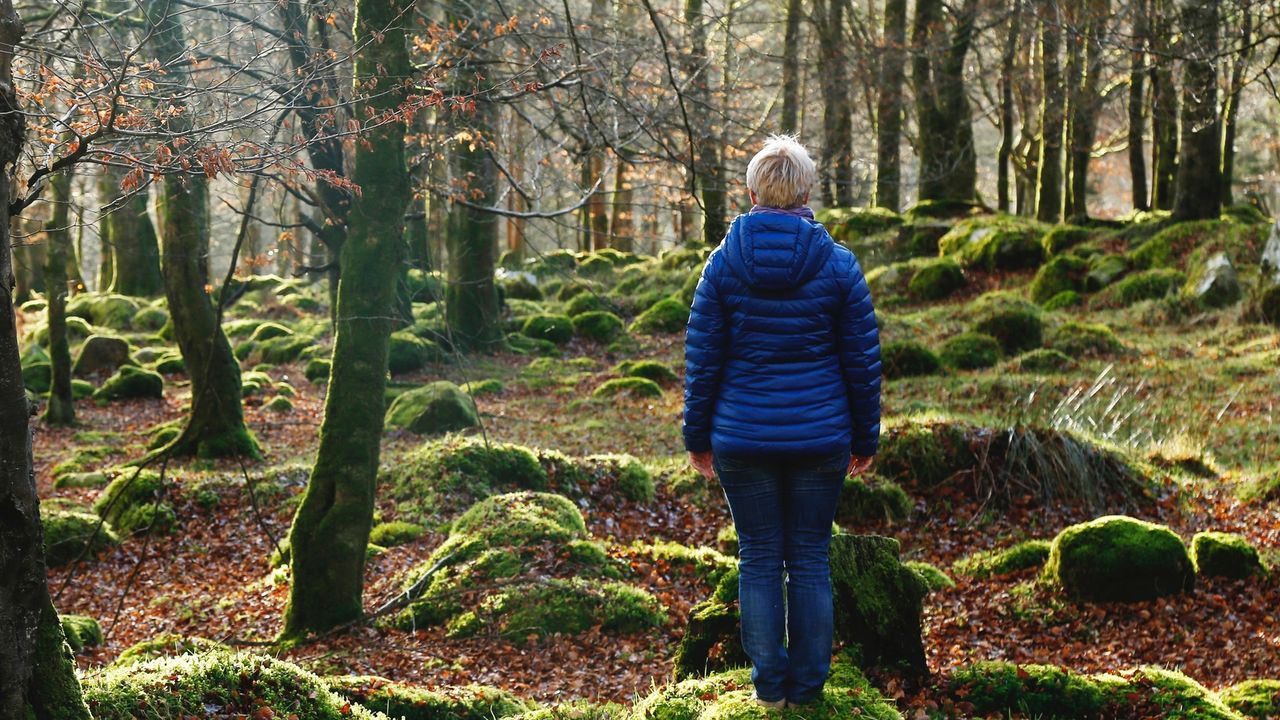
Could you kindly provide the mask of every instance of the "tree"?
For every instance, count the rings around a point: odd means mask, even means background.
[[[1221,206],[1222,172],[1220,153],[1222,139],[1217,106],[1217,67],[1219,20],[1219,0],[1185,0],[1181,13],[1181,29],[1185,43],[1182,79],[1183,85],[1180,146],[1173,217],[1180,220],[1218,218]]]
[[[1069,126],[1069,179],[1066,201],[1066,216],[1074,218],[1087,218],[1088,177],[1097,127],[1097,119],[1103,100],[1098,89],[1102,71],[1103,49],[1110,9],[1108,0],[1077,0],[1070,5],[1075,16],[1071,24],[1073,35],[1071,40],[1073,67],[1068,76]]]
[[[703,242],[711,247],[719,244],[727,232],[725,178],[722,163],[722,148],[715,132],[711,116],[710,59],[707,48],[707,20],[704,10],[704,0],[685,0],[684,13],[689,49],[685,62],[686,80],[689,84],[692,157],[689,164],[694,171],[692,179],[695,189],[700,195],[703,214]]]
[[[55,175],[50,179],[52,212],[45,229],[48,246],[45,269],[51,374],[51,383],[44,417],[47,423],[58,425],[74,424],[75,416],[71,384],[71,361],[66,330],[66,301],[68,290],[67,258],[74,255],[70,235],[69,207],[71,202],[71,170],[67,169]]]
[[[1000,86],[1000,119],[1001,143],[998,150],[997,165],[997,209],[1002,212],[1010,212],[1009,175],[1009,167],[1014,150],[1014,118],[1015,114],[1014,97],[1014,74],[1017,50],[1021,33],[1022,0],[1013,0],[1010,12],[1001,59]]]
[[[0,574],[0,718],[29,718],[65,720],[88,720],[89,712],[83,701],[73,661],[48,591],[43,546],[43,533],[33,465],[28,401],[22,378],[16,324],[15,279],[10,241],[10,174],[0,172],[0,246],[0,518],[0,566],[6,570]],[[14,50],[25,32],[11,0],[0,0],[0,119],[0,165],[10,166],[17,163],[26,131],[14,88],[12,65]]]
[[[107,166],[104,171],[99,185],[103,207],[111,210],[99,222],[99,237],[102,245],[107,283],[98,285],[100,291],[110,290],[124,295],[148,297],[164,293],[164,280],[161,273],[159,246],[155,229],[148,211],[147,193],[143,191],[126,191],[121,189],[128,172],[123,168]]]
[[[1056,222],[1062,218],[1062,158],[1064,123],[1064,97],[1060,65],[1060,42],[1063,23],[1058,2],[1054,0],[1038,0],[1037,17],[1040,32],[1041,58],[1041,136],[1036,208],[1037,219],[1048,222]]]
[[[205,169],[192,172],[173,172],[163,176],[157,202],[164,268],[165,291],[174,334],[191,380],[191,408],[183,431],[163,452],[213,457],[245,455],[255,457],[259,454],[257,443],[244,424],[241,400],[240,370],[212,303],[208,262],[209,246],[208,189]],[[168,113],[163,129],[179,138],[191,131],[194,122],[182,96],[189,90],[188,61],[183,29],[170,0],[149,0],[146,10],[155,52],[166,72],[168,96],[159,101],[178,111]]]
[[[785,23],[782,74],[782,91],[783,95],[781,115],[779,126],[783,133],[795,133],[799,131],[798,118],[800,87],[801,22],[803,18],[803,0],[787,0]]]
[[[403,24],[407,7],[403,0],[357,0],[353,34],[357,49],[353,77],[355,117],[372,119],[356,146],[352,179],[360,190],[349,212],[350,226],[342,249],[334,353],[316,462],[290,532],[292,580],[283,633],[284,638],[298,638],[310,631],[323,631],[361,617],[364,566],[372,515],[383,425],[389,336],[395,323],[396,283],[403,254],[403,218],[411,197],[405,154],[405,111],[411,69]]]
[[[951,11],[951,20],[947,23],[942,0],[918,0],[912,27],[913,62],[912,71],[918,130],[920,177],[920,200],[970,200],[976,197],[976,157],[970,108],[964,76],[965,62],[973,37],[976,12],[975,0],[961,0]]]
[[[1145,211],[1150,209],[1144,144],[1145,124],[1145,81],[1147,73],[1145,49],[1148,42],[1149,10],[1150,0],[1137,0],[1133,3],[1132,40],[1127,111],[1128,123],[1128,152],[1132,192],[1132,203],[1135,210]]]
[[[823,106],[823,140],[820,166],[821,200],[826,205],[849,206],[853,204],[852,129],[852,109],[848,99],[849,87],[848,62],[845,50],[844,15],[846,0],[815,0],[813,17],[820,50],[821,63],[820,84]]]
[[[1241,21],[1239,25],[1239,46],[1232,64],[1228,88],[1222,115],[1222,185],[1221,204],[1230,205],[1233,201],[1233,192],[1235,149],[1239,109],[1245,84],[1245,73],[1253,51],[1253,11],[1247,2],[1241,10]]]
[[[902,86],[905,78],[905,35],[907,15],[906,0],[886,0],[884,11],[882,54],[880,59],[876,115],[877,137],[877,168],[875,200],[877,206],[897,211],[900,205],[901,165],[900,154],[903,114]]]
[[[1152,0],[1150,19],[1151,56],[1150,67],[1152,140],[1152,191],[1151,206],[1163,210],[1172,209],[1178,158],[1178,101],[1173,75],[1174,58],[1170,40],[1174,33],[1170,3],[1174,0]]]

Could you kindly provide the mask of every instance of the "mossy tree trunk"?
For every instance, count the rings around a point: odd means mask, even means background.
[[[1015,117],[1014,96],[1014,74],[1021,29],[1022,0],[1012,0],[1001,59],[1000,88],[1000,120],[1001,142],[998,150],[997,163],[997,209],[1002,212],[1009,212],[1011,208],[1009,186],[1009,167],[1014,150],[1014,121]]]
[[[395,321],[396,281],[403,256],[403,217],[411,196],[405,157],[405,126],[402,122],[385,121],[365,132],[356,150],[352,179],[362,190],[349,211],[350,225],[342,250],[334,354],[316,463],[290,532],[292,579],[283,635],[293,639],[360,618],[363,614],[362,591],[366,548],[371,524],[385,408],[384,401],[389,337]],[[407,94],[411,69],[403,26],[406,13],[405,0],[358,0],[356,5],[354,86],[362,95],[355,104],[356,117],[383,117],[396,113]]]
[[[703,214],[702,241],[709,246],[718,245],[727,233],[725,180],[721,145],[709,109],[712,103],[710,56],[707,46],[708,21],[704,0],[685,0],[683,10],[689,50],[685,60],[689,118],[691,123],[693,154],[691,161],[694,172],[692,191],[699,193]]]
[[[243,423],[240,370],[210,298],[208,193],[207,178],[201,173],[174,173],[164,176],[157,201],[164,270],[165,291],[174,334],[190,378],[192,400],[187,423],[179,437],[163,450],[167,453],[205,457],[258,456],[258,445]],[[184,102],[177,95],[189,89],[184,57],[187,52],[180,16],[170,14],[176,7],[168,0],[151,0],[146,7],[154,51],[167,70],[168,91],[176,96],[157,101],[182,108]],[[179,136],[192,128],[190,113],[172,115],[165,130]]]
[[[853,205],[852,126],[852,109],[848,99],[850,88],[846,50],[848,43],[845,36],[845,0],[816,0],[814,4],[814,19],[820,54],[820,84],[823,112],[822,116],[823,138],[820,171],[822,200],[825,205],[847,207]]]
[[[71,198],[71,173],[69,169],[56,173],[49,178],[49,198],[52,208],[51,217],[45,227],[48,247],[44,271],[47,294],[47,314],[49,333],[49,350],[51,370],[51,383],[44,417],[47,423],[58,425],[72,425],[75,417],[71,385],[71,361],[66,330],[66,302],[68,290],[67,257],[75,255],[71,243],[68,211]]]
[[[105,168],[100,183],[100,195],[104,206],[115,208],[100,222],[99,233],[106,253],[109,245],[111,290],[124,295],[147,297],[159,295],[165,288],[160,266],[160,252],[156,231],[148,210],[147,192],[143,190],[127,193],[122,192],[120,185],[125,172],[117,168]]]
[[[895,211],[900,210],[901,171],[900,150],[903,116],[903,84],[905,77],[905,36],[907,16],[906,0],[886,0],[884,11],[882,50],[879,71],[876,117],[877,127],[877,166],[875,200],[876,206]]]
[[[899,542],[895,539],[881,536],[840,534],[832,538],[830,553],[831,574],[835,609],[835,637],[850,651],[856,653],[860,667],[876,666],[898,669],[915,678],[927,677],[928,669],[922,642],[922,625],[923,599],[928,591],[922,580],[899,560]]]
[[[802,0],[787,0],[785,20],[783,59],[782,64],[782,104],[779,128],[782,133],[799,133],[798,120],[800,89],[801,22],[803,18],[803,7]]]
[[[913,62],[912,71],[918,129],[921,200],[970,200],[976,197],[976,157],[970,107],[964,78],[965,62],[973,38],[977,8],[973,0],[963,0],[951,11],[953,16],[950,22],[945,19],[943,0],[918,0],[912,27]]]
[[[1241,9],[1239,48],[1234,59],[1223,114],[1221,161],[1222,169],[1222,185],[1221,202],[1223,206],[1234,203],[1233,194],[1235,144],[1240,100],[1245,82],[1245,74],[1253,49],[1253,14],[1248,6]],[[1231,27],[1228,23],[1223,27]]]
[[[1148,40],[1148,28],[1149,0],[1136,0],[1133,5],[1133,35],[1130,64],[1127,116],[1128,120],[1128,154],[1132,191],[1132,202],[1135,210],[1145,211],[1150,208],[1148,193],[1147,170],[1145,155],[1145,83],[1147,72],[1145,51]]]
[[[1169,4],[1174,0],[1152,0],[1150,19],[1151,57],[1150,69],[1151,99],[1152,106],[1151,115],[1153,143],[1152,156],[1152,194],[1151,205],[1157,209],[1170,210],[1173,206],[1178,157],[1178,100],[1173,74],[1173,51],[1170,40],[1175,31]]]
[[[1062,190],[1062,159],[1064,124],[1064,96],[1060,63],[1062,20],[1059,4],[1053,0],[1038,0],[1037,12],[1041,47],[1041,135],[1037,197],[1037,218],[1046,222],[1055,222],[1061,219],[1063,207]]]
[[[1070,180],[1066,202],[1066,216],[1077,219],[1088,218],[1087,200],[1089,171],[1097,128],[1097,120],[1102,101],[1098,88],[1103,59],[1102,52],[1107,20],[1110,16],[1109,0],[1080,0],[1073,6],[1080,15],[1072,26],[1080,29],[1078,35],[1073,35],[1071,40],[1077,59],[1077,68],[1070,76],[1070,125],[1069,138]]]
[[[1184,41],[1183,86],[1180,144],[1173,217],[1180,220],[1215,219],[1220,215],[1222,178],[1220,159],[1221,137],[1217,103],[1218,94],[1216,60],[1218,52],[1219,22],[1219,0],[1186,0],[1182,8],[1181,30]]]
[[[16,321],[15,288],[8,204],[0,201],[0,569],[0,693],[0,718],[51,720],[89,720],[88,710],[83,701],[70,656],[48,592],[38,500],[33,467],[28,403],[21,373]],[[0,0],[0,166],[15,163],[20,154],[25,130],[13,89],[12,50],[23,36],[23,28],[10,0]],[[10,174],[0,172],[0,198],[11,198]]]
[[[620,251],[633,252],[633,215],[632,211],[633,193],[628,184],[628,175],[629,164],[625,159],[620,157],[615,171],[614,188],[614,196],[610,226],[610,246]],[[522,238],[523,230],[522,227],[516,234],[517,239]]]

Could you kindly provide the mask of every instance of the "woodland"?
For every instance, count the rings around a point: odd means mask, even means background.
[[[838,718],[1280,718],[1280,444],[1280,2],[1258,0],[0,0],[0,720],[248,718],[406,720],[824,720]],[[820,168],[810,203],[834,239],[857,254],[875,301],[884,376],[882,441],[870,473],[844,482],[831,546],[837,648],[824,696],[808,708],[772,710],[756,705],[739,636],[737,540],[721,488],[691,469],[681,439],[683,336],[702,267],[735,216],[748,211],[745,164],[771,133],[797,134]]]

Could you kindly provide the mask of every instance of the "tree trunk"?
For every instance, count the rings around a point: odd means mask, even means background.
[[[1184,50],[1180,149],[1173,216],[1180,220],[1219,218],[1221,204],[1222,174],[1220,153],[1222,140],[1217,107],[1217,81],[1216,58],[1218,52],[1219,0],[1186,0],[1181,13]]]
[[[1039,172],[1037,184],[1037,218],[1046,222],[1058,222],[1062,216],[1062,146],[1064,127],[1064,100],[1059,57],[1062,21],[1059,5],[1052,0],[1039,0],[1038,16],[1042,48],[1041,79],[1042,96],[1040,157],[1038,164]]]
[[[44,272],[47,291],[47,313],[49,332],[49,349],[52,379],[44,419],[52,425],[72,425],[75,420],[71,383],[71,361],[66,330],[66,302],[68,290],[67,257],[74,254],[71,245],[69,211],[72,173],[67,169],[54,174],[49,179],[50,203],[52,207],[51,217],[45,227],[48,247]]]
[[[634,231],[632,209],[633,193],[627,182],[627,172],[628,164],[625,159],[619,157],[616,169],[614,187],[614,195],[610,231],[612,242],[612,247],[624,252],[634,252],[633,239]]]
[[[89,712],[83,701],[74,666],[48,592],[42,529],[33,465],[28,403],[22,378],[14,301],[15,284],[7,198],[12,197],[11,178],[6,171],[0,178],[0,234],[0,520],[0,634],[0,719],[88,720]],[[23,27],[10,0],[0,0],[0,165],[9,166],[19,158],[25,130],[14,92],[12,72],[13,49],[23,35]]]
[[[782,75],[783,93],[780,129],[784,133],[799,133],[798,112],[800,100],[800,63],[801,23],[803,12],[802,0],[788,0],[785,21]]]
[[[1132,190],[1132,202],[1135,210],[1145,211],[1150,208],[1147,182],[1144,139],[1145,127],[1144,101],[1145,97],[1145,79],[1148,71],[1145,65],[1145,47],[1148,40],[1148,0],[1136,0],[1134,6],[1133,35],[1129,77],[1130,81],[1128,97],[1128,153]]]
[[[876,205],[897,212],[900,207],[901,164],[900,157],[903,106],[902,87],[905,75],[905,54],[906,0],[886,0],[883,27],[883,51],[880,61],[878,84],[879,88],[876,111],[877,129],[877,148]]]
[[[1000,91],[1000,120],[1001,142],[998,152],[997,165],[997,207],[1000,212],[1010,212],[1009,173],[1009,166],[1014,148],[1014,127],[1015,112],[1013,91],[1014,73],[1021,28],[1022,0],[1013,0],[1001,60]]]
[[[824,205],[851,206],[853,201],[852,142],[852,111],[847,99],[850,86],[845,48],[844,25],[845,0],[816,0],[814,17],[820,50],[821,78],[820,88],[823,100],[823,145],[820,170],[822,188],[821,195]]]
[[[976,160],[971,114],[964,79],[965,59],[973,38],[976,8],[973,0],[964,0],[955,10],[949,33],[942,0],[918,0],[912,30],[913,59],[912,72],[917,114],[921,200],[973,200],[976,196]]]
[[[356,148],[352,179],[362,190],[349,211],[350,226],[342,250],[334,354],[316,462],[290,532],[292,580],[283,633],[284,638],[299,638],[311,631],[323,631],[363,616],[362,590],[366,549],[371,524],[385,408],[384,396],[389,338],[393,323],[396,279],[402,257],[403,217],[411,196],[405,157],[404,124],[388,121],[366,132]],[[402,21],[406,10],[403,0],[358,0],[356,5],[354,86],[358,92],[369,92],[355,103],[356,118],[376,117],[396,111],[409,89],[399,80],[412,75]]]
[[[164,176],[157,201],[166,294],[174,334],[190,377],[192,399],[188,422],[179,437],[163,449],[164,453],[205,457],[242,456],[258,457],[258,444],[244,425],[241,398],[240,368],[219,323],[210,296],[208,191],[207,178],[201,173],[174,173]],[[156,55],[167,68],[166,80],[175,96],[157,102],[179,107],[184,103],[175,95],[188,89],[185,61],[176,61],[188,52],[179,18],[169,14],[170,0],[151,0],[146,7]],[[192,120],[187,112],[171,117],[165,129],[179,136],[191,129]]]
[[[725,182],[719,143],[708,108],[711,104],[710,71],[710,58],[707,46],[707,22],[703,0],[685,0],[684,15],[689,50],[685,64],[689,101],[689,116],[691,124],[693,151],[692,165],[694,170],[690,189],[699,194],[704,215],[702,238],[705,244],[714,246],[722,240],[727,232]]]
[[[160,265],[160,251],[155,229],[148,211],[148,199],[146,190],[123,193],[119,187],[125,171],[118,168],[105,168],[100,185],[100,193],[104,207],[111,206],[115,209],[101,219],[99,229],[104,247],[104,258],[110,258],[110,290],[129,296],[149,297],[162,294],[164,286]],[[106,253],[106,245],[110,245],[110,254]]]
[[[1173,76],[1170,37],[1175,33],[1168,4],[1171,0],[1152,0],[1151,24],[1152,60],[1151,64],[1152,108],[1151,112],[1153,141],[1152,160],[1152,205],[1157,209],[1168,210],[1173,208],[1175,180],[1177,173],[1178,135],[1178,102]]]
[[[1243,88],[1245,71],[1252,53],[1252,36],[1253,14],[1247,5],[1240,10],[1243,14],[1240,31],[1240,48],[1233,63],[1229,86],[1223,114],[1222,167],[1222,190],[1221,203],[1226,206],[1233,203],[1233,194],[1235,143],[1239,105]]]
[[[1097,126],[1097,119],[1102,100],[1097,89],[1102,68],[1102,45],[1110,9],[1108,0],[1081,0],[1079,6],[1084,15],[1077,23],[1083,37],[1083,55],[1079,57],[1079,70],[1071,76],[1070,151],[1070,180],[1067,216],[1078,220],[1088,218],[1087,198],[1089,170]],[[1072,45],[1076,47],[1080,43],[1073,38]]]

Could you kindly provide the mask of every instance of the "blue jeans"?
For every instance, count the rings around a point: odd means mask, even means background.
[[[848,451],[823,457],[799,456],[743,456],[715,453],[714,465],[730,507],[739,542],[740,572],[739,593],[743,648],[753,664],[752,680],[760,700],[807,703],[819,697],[829,672],[833,638],[833,603],[828,554],[833,521],[850,457]]]

